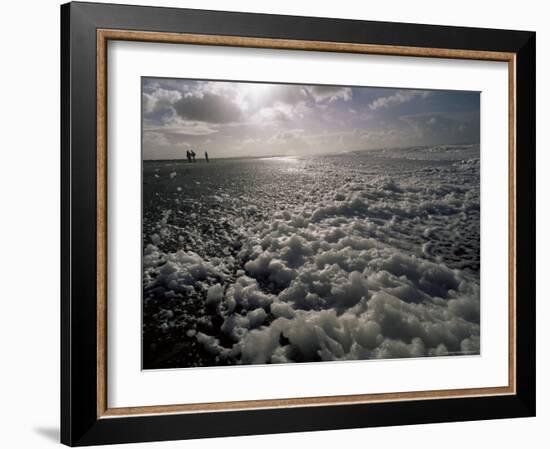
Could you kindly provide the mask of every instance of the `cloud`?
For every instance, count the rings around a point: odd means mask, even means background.
[[[368,105],[370,110],[376,110],[380,108],[386,108],[396,106],[407,102],[412,100],[416,98],[426,98],[432,94],[428,91],[410,90],[402,90],[404,91],[399,91],[394,94],[389,96],[379,97],[373,101]]]
[[[400,116],[399,120],[407,124],[414,132],[417,138],[430,137],[437,141],[444,139],[458,141],[465,137],[474,141],[479,138],[479,123],[478,116],[464,116],[438,112],[433,112],[429,113],[422,113]],[[464,136],[467,131],[469,136]]]
[[[218,83],[195,81],[158,80],[144,85],[143,100],[143,112],[154,119],[155,113],[162,113],[161,118],[176,114],[183,120],[190,122],[199,122],[219,124],[237,122],[242,119],[242,111],[238,101],[238,88],[236,83]]]
[[[144,121],[144,133],[151,133],[151,132],[163,134],[167,138],[173,141],[175,136],[183,135],[196,136],[204,136],[217,133],[219,132],[219,125],[197,120],[188,120],[181,117],[179,115],[174,108],[169,108],[160,118],[160,119]]]
[[[144,128],[144,135],[152,132],[159,134],[163,134],[166,139],[173,135],[206,136],[207,135],[218,133],[220,131],[210,124],[204,122],[181,120],[179,118],[168,123],[158,126],[149,126]]]
[[[165,134],[161,132],[151,131],[144,131],[143,136],[143,144],[146,146],[156,147],[161,146],[167,146],[171,144]]]
[[[171,129],[164,128],[164,132],[169,132],[175,134],[179,134],[195,136],[202,136],[207,135],[214,134],[218,132],[218,130],[214,128],[207,123],[203,122],[181,120],[176,128]]]
[[[289,105],[279,103],[272,107],[266,107],[261,109],[250,117],[250,121],[259,125],[283,124],[291,122],[293,117],[295,114],[294,108]]]
[[[174,156],[179,155],[182,148],[188,148],[192,145],[187,141],[187,137],[193,137],[193,135],[183,136],[179,134],[171,133],[163,131],[162,132],[154,131],[143,131],[143,142],[144,150],[152,152],[156,155],[160,154],[162,158],[165,151],[173,151]]]
[[[308,145],[309,144],[307,138],[304,134],[304,129],[290,129],[286,130],[278,131],[267,139],[267,143],[277,145],[285,145],[291,143],[297,144]]]
[[[346,101],[352,100],[352,92],[351,88],[346,87],[334,86],[309,86],[305,88],[309,94],[313,97],[316,102],[322,102],[326,100],[330,103],[339,99]]]
[[[165,140],[158,135],[149,137],[144,148],[145,157],[176,157],[180,154],[174,146],[184,136],[189,136],[191,143],[207,148],[213,154],[229,156],[248,156],[252,155],[334,153],[392,146],[419,145],[456,142],[473,142],[479,140],[479,116],[455,117],[457,122],[451,126],[442,112],[454,110],[466,115],[479,106],[468,95],[460,93],[452,96],[447,92],[382,88],[302,85],[288,84],[172,79],[144,79],[142,96],[144,131],[164,134]],[[438,112],[426,118],[418,116],[429,107]],[[301,135],[294,134],[293,129],[304,129]],[[215,134],[216,138],[206,143],[207,136]],[[428,102],[419,100],[429,96],[434,98]],[[398,105],[407,103],[406,111]]]
[[[225,96],[208,93],[200,95],[189,94],[185,95],[172,105],[180,117],[188,121],[192,121],[212,123],[228,123],[240,121],[242,113],[238,105]]]
[[[169,90],[158,87],[150,93],[144,92],[142,97],[143,101],[143,108],[144,112],[148,114],[158,110],[172,106],[176,102],[181,99],[182,96],[180,92],[176,90]]]
[[[307,100],[308,96],[307,88],[304,88],[304,86],[298,85],[272,85],[269,90],[266,96],[271,102],[276,103],[281,103],[291,105],[296,105]]]

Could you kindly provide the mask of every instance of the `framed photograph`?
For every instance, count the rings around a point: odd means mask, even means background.
[[[62,159],[61,440],[71,446],[535,416],[535,33],[531,32],[71,2],[61,7]]]

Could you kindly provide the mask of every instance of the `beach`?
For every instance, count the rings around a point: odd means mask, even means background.
[[[270,363],[281,363],[480,354],[479,273],[480,262],[479,145],[448,145],[362,151],[323,156],[210,159],[209,163],[198,157],[196,164],[183,160],[143,161],[143,369]]]

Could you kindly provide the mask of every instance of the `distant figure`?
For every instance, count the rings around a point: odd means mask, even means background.
[[[208,153],[209,152],[205,151],[205,159],[207,163],[209,162],[209,158]]]
[[[191,154],[189,150],[187,150],[186,154],[188,162],[190,163],[192,162],[191,158]]]
[[[192,149],[190,153],[191,155],[192,162],[196,162],[196,154]]]

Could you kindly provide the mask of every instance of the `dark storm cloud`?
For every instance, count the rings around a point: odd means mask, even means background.
[[[237,105],[224,96],[207,93],[205,93],[199,96],[188,95],[184,96],[173,104],[174,109],[183,120],[200,121],[211,123],[227,123],[239,121],[241,117],[241,110]]]

